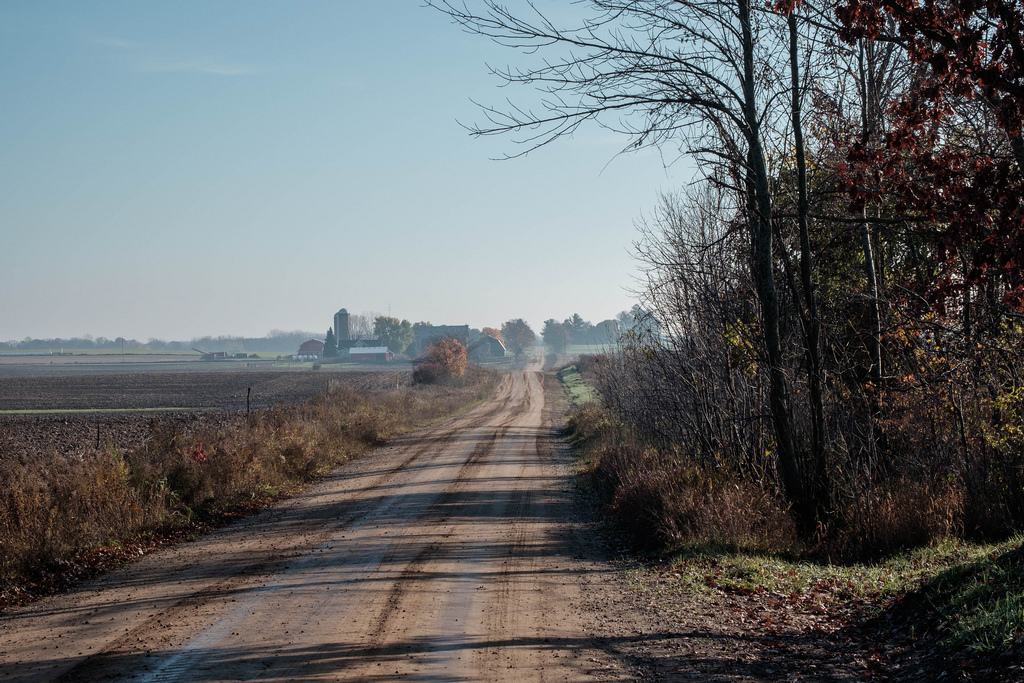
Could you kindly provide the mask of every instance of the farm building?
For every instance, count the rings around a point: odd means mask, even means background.
[[[614,344],[619,340],[620,334],[620,327],[618,321],[609,319],[596,324],[593,335],[595,343],[606,344]]]
[[[377,347],[382,346],[382,343],[377,339],[348,339],[344,340],[339,340],[338,345],[339,351],[344,351],[349,349]]]
[[[358,347],[350,349],[348,353],[348,357],[350,361],[359,362],[388,362],[394,360],[394,355],[387,347],[381,346],[375,347]]]
[[[340,347],[341,342],[350,340],[349,314],[345,308],[341,308],[334,316],[334,327],[335,335]]]
[[[467,352],[469,357],[474,360],[500,358],[504,358],[506,354],[506,349],[503,343],[499,340],[488,335],[482,335],[468,347]]]
[[[310,340],[302,343],[296,355],[297,358],[302,360],[319,359],[323,356],[324,346],[324,342],[317,340]]]
[[[201,360],[206,361],[221,360],[229,358],[230,356],[227,351],[206,352],[194,347],[193,350],[199,352],[201,355]]]
[[[443,326],[423,326],[416,328],[416,337],[406,352],[410,356],[421,355],[434,342],[443,338],[451,338],[457,340],[468,348],[470,332],[469,325]]]

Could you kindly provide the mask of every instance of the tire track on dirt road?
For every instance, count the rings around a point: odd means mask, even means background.
[[[429,543],[422,546],[421,550],[406,566],[398,580],[395,581],[388,596],[385,609],[376,617],[377,624],[369,636],[370,649],[380,649],[388,630],[388,624],[401,605],[403,596],[417,579],[417,575],[422,572],[422,566],[432,559],[436,559],[442,552],[445,546],[439,543]],[[469,471],[476,465],[493,449],[495,444],[508,428],[502,427],[478,443],[467,460],[461,467],[454,480],[420,518],[421,524],[445,525],[449,517],[439,511],[454,502],[459,490],[465,485]],[[446,538],[451,536],[450,532],[442,535]]]

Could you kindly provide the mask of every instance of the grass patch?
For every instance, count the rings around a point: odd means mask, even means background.
[[[687,590],[693,592],[721,591],[729,593],[746,593],[754,591],[768,591],[788,596],[798,596],[813,592],[832,603],[854,599],[877,601],[882,608],[892,599],[919,588],[943,572],[969,564],[998,551],[1003,545],[978,545],[957,541],[950,541],[935,547],[920,548],[872,563],[837,564],[816,562],[783,555],[725,552],[703,546],[684,546],[667,555],[656,564],[681,575],[680,580]]]
[[[479,359],[472,361],[482,367],[495,370],[504,371],[513,369],[516,362],[515,356],[509,352],[504,357]]]
[[[656,602],[684,602],[697,596],[708,604],[731,604],[738,612],[756,613],[764,624],[804,623],[806,628],[843,633],[835,642],[860,641],[866,651],[878,653],[880,671],[910,673],[918,680],[1020,680],[1024,651],[1024,538],[1018,537],[999,543],[976,544],[953,540],[909,551],[874,562],[843,565],[749,552],[727,552],[704,546],[689,545],[646,560],[634,560],[625,569],[630,585]]]
[[[564,368],[557,373],[559,379],[566,391],[571,405],[577,407],[596,401],[598,397],[597,393],[593,387],[585,381],[582,375],[576,365],[571,365]]]
[[[880,612],[874,621],[887,635],[892,644],[909,652],[917,652],[928,648],[937,649],[948,657],[967,657],[977,660],[1015,662],[1019,665],[1024,653],[1024,538],[1019,536],[997,545],[971,547],[966,556],[937,572],[930,572],[919,589],[909,593]]]
[[[198,353],[194,351],[176,350],[127,349],[122,352],[120,349],[73,349],[65,348],[62,355],[89,356],[169,356],[196,357]],[[56,350],[53,355],[58,355]]]
[[[21,356],[30,357],[40,357],[51,356],[55,357],[70,356],[156,356],[189,356],[196,357],[197,353],[193,351],[171,350],[162,351],[147,349],[125,349],[123,352],[119,349],[108,348],[100,349],[61,348],[55,347],[54,348],[19,351],[13,351],[3,352],[0,356],[14,358]]]
[[[598,355],[611,353],[619,349],[619,344],[615,343],[610,343],[606,344],[571,344],[566,347],[566,354],[573,355]]]

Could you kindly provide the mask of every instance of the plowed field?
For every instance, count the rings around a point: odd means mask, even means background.
[[[25,377],[0,378],[0,412],[0,429],[0,458],[20,455],[73,454],[85,448],[110,445],[123,449],[138,444],[149,434],[152,420],[175,421],[189,428],[213,424],[225,424],[241,419],[247,409],[247,393],[250,409],[257,410],[282,404],[293,405],[326,393],[332,383],[342,382],[370,390],[408,380],[408,373],[376,372],[199,372]],[[8,411],[35,411],[27,413],[13,413]]]

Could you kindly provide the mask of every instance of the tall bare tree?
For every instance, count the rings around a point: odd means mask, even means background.
[[[782,313],[776,284],[773,235],[774,208],[769,153],[789,146],[771,136],[786,136],[788,83],[773,76],[787,73],[789,52],[778,31],[785,35],[787,16],[749,0],[592,0],[576,5],[590,12],[572,25],[568,19],[557,22],[528,2],[514,8],[488,0],[472,4],[433,0],[428,3],[446,13],[467,30],[528,53],[542,52],[547,58],[533,66],[493,70],[506,84],[531,86],[543,94],[536,108],[508,103],[505,108],[486,107],[487,124],[474,128],[476,135],[513,134],[524,146],[514,157],[573,133],[586,122],[594,122],[626,136],[625,150],[654,145],[678,149],[696,157],[704,169],[744,198],[750,264],[760,309],[760,334],[769,383],[769,408],[776,441],[777,463],[784,490],[805,523],[813,524],[814,502],[809,500],[805,474],[806,448],[794,427],[789,381],[780,331]]]

